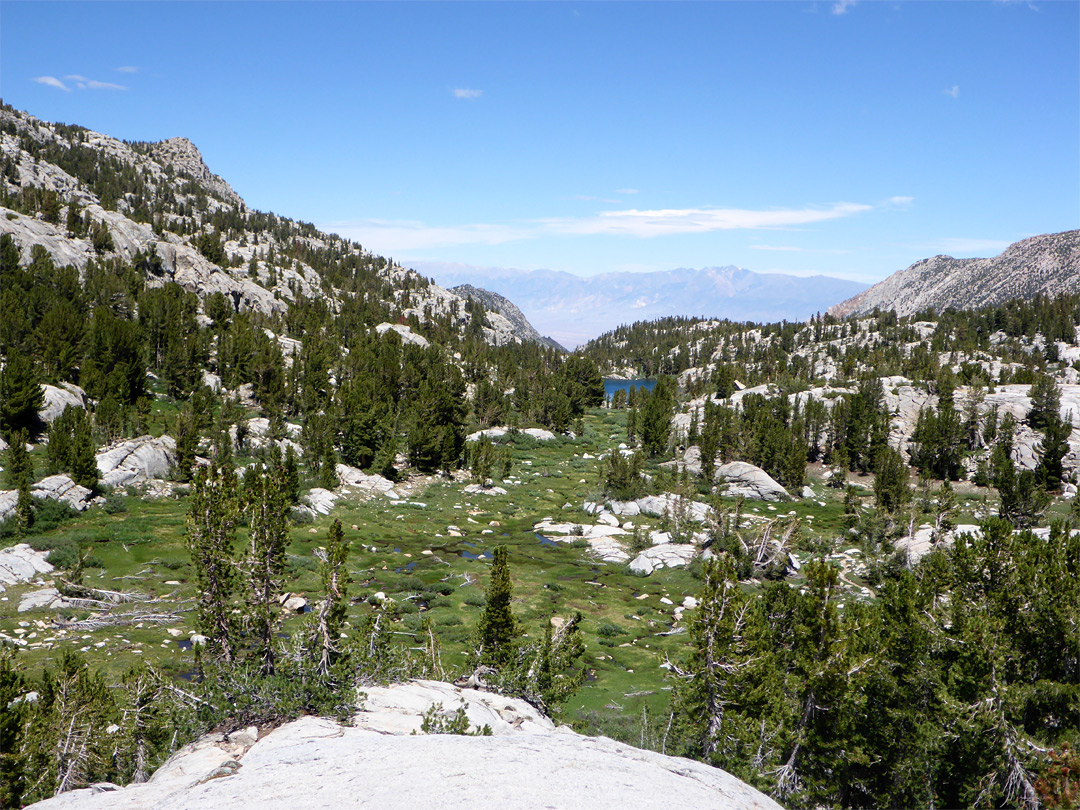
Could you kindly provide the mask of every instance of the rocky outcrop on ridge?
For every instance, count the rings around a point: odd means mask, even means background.
[[[724,771],[697,762],[641,750],[604,738],[589,738],[557,726],[524,701],[428,681],[369,689],[352,727],[327,719],[307,716],[272,730],[252,727],[228,734],[211,734],[179,751],[145,783],[122,788],[106,784],[63,794],[31,806],[39,810],[128,810],[215,807],[237,810],[284,806],[293,810],[350,807],[411,810],[418,807],[472,810],[511,810],[540,807],[610,810],[693,807],[732,810],[781,810],[774,801]],[[445,716],[463,708],[472,727],[489,726],[491,737],[418,733],[424,713],[434,707]]]
[[[1080,229],[1054,234],[1042,235],[1016,242],[997,257],[985,259],[956,259],[943,255],[921,260],[866,290],[830,308],[827,313],[840,317],[870,314],[874,309],[893,310],[900,316],[909,315],[931,308],[939,312],[947,308],[972,309],[1005,302],[1014,298],[1031,299],[1041,293],[1053,297],[1064,293],[1080,291]]]
[[[242,199],[224,179],[210,171],[204,161],[200,151],[189,139],[182,137],[176,137],[150,145],[150,152],[161,164],[172,167],[180,174],[190,176],[204,186],[230,202],[242,204]]]
[[[520,340],[541,343],[562,352],[568,351],[552,338],[543,336],[532,326],[519,308],[511,301],[503,296],[485,289],[475,287],[469,284],[463,284],[451,288],[450,291],[469,300],[477,300],[490,312],[496,312],[508,320],[512,326],[512,331]]]
[[[55,194],[59,205],[58,216],[30,215],[0,206],[0,234],[11,234],[25,264],[35,246],[44,248],[57,266],[73,266],[82,273],[89,262],[116,259],[132,264],[137,254],[144,259],[146,287],[157,287],[173,281],[202,299],[221,292],[237,311],[250,310],[266,315],[285,312],[298,296],[324,299],[331,311],[339,311],[344,293],[334,289],[307,260],[269,261],[270,254],[288,252],[296,248],[360,260],[381,276],[380,295],[402,321],[415,317],[422,325],[434,317],[449,316],[456,327],[463,328],[471,321],[465,298],[427,281],[416,272],[374,256],[357,244],[272,215],[260,215],[257,230],[229,229],[216,263],[195,248],[199,237],[214,233],[210,216],[220,213],[250,224],[248,207],[229,183],[208,168],[198,148],[186,138],[176,137],[156,143],[129,143],[86,129],[49,123],[8,107],[0,107],[0,152],[9,168],[0,180],[0,190],[16,199],[25,189],[38,188]],[[140,195],[126,194],[115,200],[103,200],[81,168],[93,164],[86,152],[97,153],[106,163],[105,172],[121,169],[135,173],[140,182]],[[497,310],[484,313],[483,338],[494,345],[540,339],[531,326],[513,322]],[[69,233],[66,222],[74,205],[86,227]],[[104,226],[112,243],[95,245],[89,233]],[[147,200],[158,206],[153,217],[148,214]],[[48,158],[66,165],[78,178]],[[416,342],[427,340],[413,333]]]

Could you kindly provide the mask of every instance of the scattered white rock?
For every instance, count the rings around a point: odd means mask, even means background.
[[[502,495],[508,494],[506,489],[496,486],[486,486],[479,484],[470,484],[465,487],[463,491],[467,494]]]

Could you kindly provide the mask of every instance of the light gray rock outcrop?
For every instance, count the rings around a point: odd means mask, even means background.
[[[52,573],[54,567],[46,561],[48,551],[35,551],[29,544],[22,543],[0,550],[0,593],[8,586],[29,582],[39,575]]]
[[[657,544],[643,551],[629,563],[630,571],[640,575],[650,575],[656,570],[666,567],[683,567],[689,564],[697,553],[694,545],[669,543]]]
[[[724,494],[734,497],[741,495],[747,498],[773,502],[793,500],[790,494],[777,482],[762,469],[746,462],[731,462],[716,467],[716,479],[729,484]]]
[[[66,503],[78,511],[84,511],[94,500],[91,490],[76,484],[66,475],[54,475],[45,478],[33,484],[31,494],[35,498],[56,500]],[[0,521],[4,520],[13,514],[17,506],[18,494],[16,490],[0,491]]]
[[[35,497],[56,500],[67,504],[78,511],[83,511],[91,504],[93,492],[89,489],[77,484],[67,475],[60,474],[46,477],[32,485],[31,494]]]
[[[402,342],[416,345],[422,348],[426,348],[430,345],[428,340],[421,335],[416,334],[409,326],[401,324],[392,324],[384,322],[379,324],[374,329],[380,336],[391,330],[397,333],[401,338]]]
[[[109,786],[73,791],[32,806],[38,810],[175,810],[200,808],[317,810],[356,807],[390,810],[425,808],[455,810],[521,810],[525,808],[587,808],[599,810],[698,808],[705,810],[781,810],[777,803],[725,772],[697,762],[638,749],[604,738],[582,737],[566,727],[555,727],[524,701],[426,681],[369,691],[364,708],[350,728],[324,718],[304,717],[266,733],[254,728],[208,736],[178,752],[144,784],[119,789]],[[445,714],[463,706],[471,724],[491,726],[493,737],[413,734],[424,712],[440,703]]]
[[[173,167],[178,173],[189,176],[227,201],[236,204],[243,205],[243,200],[223,178],[211,172],[205,163],[199,150],[191,141],[183,137],[176,137],[153,144],[150,148],[152,156],[163,165]]]
[[[159,437],[145,436],[121,442],[101,450],[95,457],[103,485],[112,487],[139,484],[150,480],[167,476],[176,461],[176,446],[173,438],[167,435]]]
[[[39,417],[44,421],[50,424],[63,413],[68,406],[81,409],[85,407],[85,392],[79,387],[69,383],[62,383],[59,387],[48,385],[42,385],[44,396],[44,405],[39,412]]]
[[[5,490],[0,492],[0,521],[4,520],[15,511],[18,500],[18,490]]]
[[[512,431],[505,427],[497,426],[477,431],[467,436],[466,441],[470,442],[479,441],[481,437],[485,436],[490,439],[496,440],[505,436]],[[539,441],[551,441],[555,439],[556,435],[550,431],[538,428],[525,428],[519,430],[520,433],[531,437]]]
[[[334,492],[323,488],[316,487],[311,489],[304,498],[314,512],[324,515],[329,514],[338,498],[341,497]]]
[[[56,609],[66,607],[69,603],[56,588],[50,587],[25,593],[21,596],[17,610],[20,613],[41,609]]]
[[[604,524],[593,525],[570,523],[555,523],[548,519],[536,524],[533,531],[551,541],[570,543],[581,539],[587,543],[592,554],[605,562],[622,563],[626,562],[631,558],[619,538],[630,533],[621,527]]]
[[[674,518],[681,512],[687,520],[695,522],[705,522],[712,513],[712,509],[706,504],[686,499],[681,499],[675,493],[664,493],[660,495],[642,497],[635,501],[641,514],[660,517],[667,515]]]

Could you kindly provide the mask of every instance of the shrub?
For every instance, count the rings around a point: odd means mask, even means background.
[[[34,498],[34,521],[28,532],[35,534],[41,534],[51,531],[78,516],[78,512],[65,502],[49,499],[40,499]]]
[[[127,497],[113,494],[107,498],[103,507],[105,512],[111,515],[123,513],[127,512]]]
[[[290,520],[293,525],[308,525],[314,523],[314,515],[309,511],[305,509],[294,508],[290,510],[289,515]]]
[[[626,634],[627,632],[624,628],[612,622],[604,622],[599,625],[597,632],[601,637],[610,638]]]
[[[72,541],[68,541],[53,548],[49,553],[46,559],[47,562],[59,569],[69,570],[74,568],[78,565],[80,558],[80,552],[78,546]]]

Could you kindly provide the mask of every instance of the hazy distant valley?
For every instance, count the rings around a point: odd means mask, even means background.
[[[438,262],[412,262],[412,267],[447,287],[465,284],[492,290],[516,302],[540,332],[551,336],[569,348],[575,348],[617,326],[669,316],[698,316],[759,322],[802,321],[865,289],[867,285],[824,276],[800,277],[778,274],[761,274],[732,266],[695,269],[682,268],[664,272],[607,273],[584,277],[558,271],[481,268]]]

